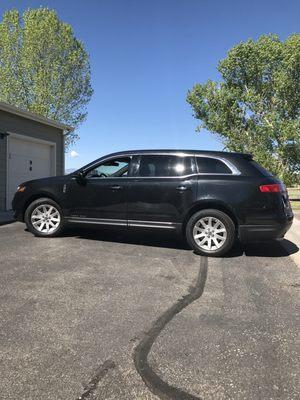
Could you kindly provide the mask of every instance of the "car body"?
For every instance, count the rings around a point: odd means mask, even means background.
[[[184,150],[165,150],[139,150],[114,153],[100,158],[69,175],[57,177],[45,178],[23,183],[19,187],[12,204],[16,220],[25,221],[31,231],[39,236],[53,236],[59,233],[60,229],[52,229],[47,233],[43,227],[44,232],[34,229],[32,222],[43,214],[43,208],[36,209],[34,218],[26,214],[31,205],[41,199],[50,199],[59,212],[60,224],[90,224],[174,230],[185,233],[191,217],[204,210],[215,210],[230,218],[234,237],[242,241],[275,239],[282,238],[292,223],[293,215],[284,185],[253,160],[250,154],[210,151]],[[198,227],[190,226],[190,236],[200,236],[205,234],[214,235],[208,228],[213,223],[207,219]],[[226,248],[221,251],[207,251],[198,248],[200,253],[214,255],[224,254]],[[218,230],[222,231],[223,222],[226,226],[227,222],[217,216],[211,216],[219,221]],[[195,243],[190,243],[196,251]],[[42,223],[47,224],[47,218]],[[36,226],[41,227],[37,221]]]

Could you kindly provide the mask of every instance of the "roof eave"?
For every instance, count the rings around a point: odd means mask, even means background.
[[[0,110],[16,115],[35,121],[43,124],[57,128],[63,131],[64,134],[67,134],[75,130],[73,127],[65,124],[60,123],[52,119],[41,116],[26,110],[24,110],[6,103],[0,101]]]

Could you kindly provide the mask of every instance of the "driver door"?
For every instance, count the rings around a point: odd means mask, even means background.
[[[117,225],[127,225],[127,196],[128,176],[131,165],[131,157],[120,157],[106,160],[89,170],[85,174],[85,179],[82,183],[78,183],[76,179],[73,179],[68,192],[69,203],[71,206],[69,210],[69,217],[71,220],[75,218],[77,222],[86,222]]]

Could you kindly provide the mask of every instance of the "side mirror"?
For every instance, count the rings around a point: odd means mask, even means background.
[[[75,176],[76,182],[81,185],[85,185],[86,183],[86,179],[84,174],[82,173],[84,172],[79,171],[81,172],[78,172]]]

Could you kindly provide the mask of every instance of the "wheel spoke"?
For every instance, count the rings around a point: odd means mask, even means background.
[[[218,248],[220,244],[217,240],[218,239],[214,238],[212,239],[216,247],[217,248]]]
[[[41,219],[42,214],[38,215],[32,215],[32,219],[42,220]]]
[[[203,245],[207,240],[207,237],[206,237],[200,241],[199,245]]]
[[[206,236],[207,235],[203,232],[201,232],[201,233],[194,236],[195,239],[199,239],[199,238],[204,236],[205,238]]]
[[[213,239],[209,238],[207,240],[207,247],[210,251],[212,246],[212,244],[211,246],[212,240]]]
[[[33,222],[34,227],[35,226],[42,223],[42,222],[39,218],[39,220]]]
[[[203,227],[205,230],[207,227],[207,225],[203,219],[202,218],[199,222]]]
[[[215,229],[215,233],[219,233],[226,232],[226,229],[225,228],[221,228],[219,229]]]

